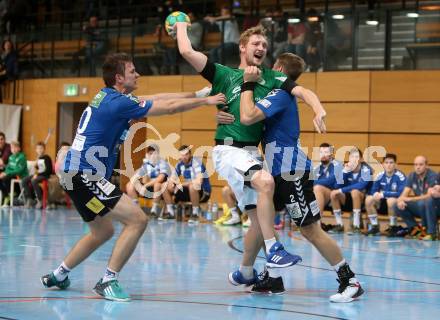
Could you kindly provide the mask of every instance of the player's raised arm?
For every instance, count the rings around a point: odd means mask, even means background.
[[[264,113],[258,108],[256,106],[253,99],[254,89],[260,76],[260,70],[255,66],[249,66],[245,68],[243,79],[244,77],[244,82],[241,88],[240,111],[240,122],[246,125],[250,125],[260,121],[264,119],[265,117]]]
[[[313,121],[316,130],[320,133],[326,133],[326,128],[324,120],[326,113],[319,99],[316,94],[312,91],[300,86],[296,86],[292,89],[291,94],[301,99],[308,105],[312,108],[315,114]]]
[[[137,97],[141,100],[152,100],[156,101],[161,100],[178,99],[185,98],[200,98],[209,96],[209,95],[211,91],[211,87],[205,87],[200,90],[193,92],[186,92],[166,93],[162,93],[151,95],[145,95],[139,96]]]
[[[148,112],[148,116],[157,116],[176,113],[181,112],[188,111],[203,105],[217,105],[225,103],[225,96],[222,94],[216,94],[218,95],[201,98],[193,98],[173,99],[152,101],[152,105]]]
[[[180,53],[188,63],[192,65],[194,69],[198,72],[202,72],[205,67],[207,63],[208,59],[206,55],[193,49],[189,38],[187,32],[188,22],[177,22],[175,25],[177,37],[177,42]]]

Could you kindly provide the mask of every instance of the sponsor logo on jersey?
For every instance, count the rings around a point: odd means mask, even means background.
[[[297,219],[302,218],[303,214],[301,210],[300,206],[298,202],[292,202],[294,203],[286,204],[286,208],[288,212],[292,219]]]
[[[258,103],[261,105],[265,108],[269,108],[271,104],[271,102],[269,100],[265,99],[261,100]]]
[[[287,77],[285,76],[281,76],[279,77],[274,78],[278,80],[282,82],[283,82],[287,80]]]
[[[97,93],[93,99],[90,104],[91,107],[98,108],[104,98],[106,97],[107,93],[103,91],[101,91]]]

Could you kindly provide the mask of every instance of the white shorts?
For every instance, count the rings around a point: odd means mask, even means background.
[[[262,166],[262,160],[261,156],[257,150],[253,151],[226,145],[218,145],[214,147],[212,155],[213,159],[214,168],[221,178],[225,178],[234,193],[238,203],[239,208],[243,211],[247,205],[257,205],[257,192],[253,189],[245,185],[244,174],[255,165]]]

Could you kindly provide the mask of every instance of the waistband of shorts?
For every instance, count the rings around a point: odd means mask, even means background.
[[[225,141],[226,140],[215,139],[215,144],[218,145],[225,145],[239,148],[254,147],[258,147],[259,143],[260,142],[247,142],[232,140],[229,139]]]

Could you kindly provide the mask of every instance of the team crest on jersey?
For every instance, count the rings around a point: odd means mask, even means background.
[[[93,99],[90,104],[91,107],[98,108],[104,98],[106,97],[107,93],[103,91],[98,92]]]

